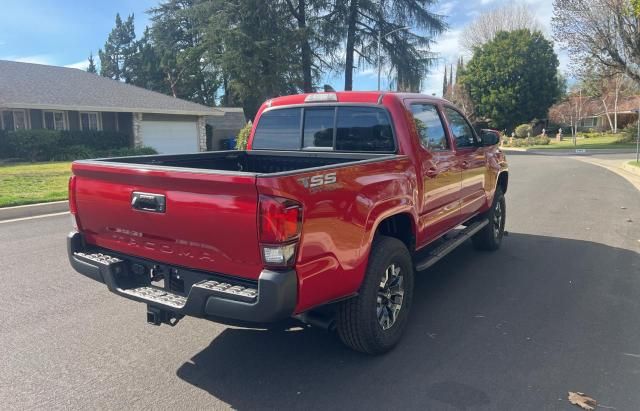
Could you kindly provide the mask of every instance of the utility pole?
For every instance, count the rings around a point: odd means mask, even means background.
[[[637,111],[638,117],[637,133],[636,146],[636,163],[640,163],[640,106]]]

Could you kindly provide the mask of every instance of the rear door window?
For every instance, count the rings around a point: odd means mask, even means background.
[[[301,116],[302,108],[288,108],[268,111],[262,114],[256,129],[252,144],[252,148],[257,149],[287,150],[300,150]]]
[[[448,150],[450,148],[443,124],[437,109],[434,105],[430,104],[416,103],[412,103],[411,109],[419,136],[423,145],[427,150],[436,151]]]

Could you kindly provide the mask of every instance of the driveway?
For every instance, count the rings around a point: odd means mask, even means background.
[[[568,391],[582,391],[597,399],[599,404],[623,411],[640,408],[640,195],[630,183],[606,169],[567,158],[512,154],[510,185],[507,195],[509,235],[498,253],[478,253],[468,243],[418,277],[411,325],[399,347],[384,357],[369,357],[344,349],[334,336],[317,329],[296,329],[284,332],[239,329],[187,318],[174,328],[145,325],[145,306],[109,294],[105,287],[74,273],[67,263],[64,238],[71,225],[68,215],[0,224],[0,254],[3,297],[0,303],[0,403],[3,409],[177,409],[430,409],[455,410],[478,409],[573,409],[566,399]]]

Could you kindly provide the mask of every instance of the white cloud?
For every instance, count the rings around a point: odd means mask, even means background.
[[[457,5],[457,1],[455,0],[451,0],[449,1],[445,1],[439,4],[439,6],[437,10],[436,11],[437,14],[445,15],[446,16],[450,15]]]
[[[64,67],[77,69],[84,70],[88,67],[88,62],[86,59],[75,63],[64,65]]]
[[[51,55],[45,54],[38,54],[40,55],[22,56],[4,56],[0,59],[19,62],[30,63],[49,65],[54,65]]]

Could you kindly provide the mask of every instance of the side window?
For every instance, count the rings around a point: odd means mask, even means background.
[[[451,131],[456,141],[456,148],[476,147],[478,143],[471,127],[462,115],[453,109],[446,107],[445,112],[448,119]]]
[[[393,152],[395,149],[394,139],[391,124],[386,112],[381,109],[369,107],[339,107],[337,118],[336,150],[343,151],[389,152]]]
[[[446,150],[450,148],[442,122],[436,107],[431,104],[413,103],[411,107],[417,129],[423,145],[427,150]]]
[[[287,150],[300,150],[300,144],[301,108],[291,108],[289,109],[275,109],[262,114],[256,129],[252,144],[252,148],[257,149]]]

